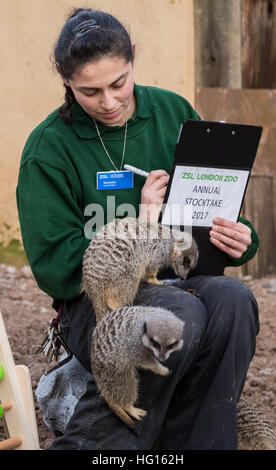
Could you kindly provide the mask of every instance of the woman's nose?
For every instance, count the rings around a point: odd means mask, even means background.
[[[101,104],[104,109],[108,111],[109,110],[114,110],[116,106],[115,105],[115,99],[112,93],[110,92],[104,92],[102,95],[101,100]]]

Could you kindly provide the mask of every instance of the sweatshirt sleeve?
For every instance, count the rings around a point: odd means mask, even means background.
[[[20,168],[16,193],[18,211],[24,248],[34,276],[39,287],[50,296],[55,299],[70,300],[80,293],[82,262],[82,258],[89,241],[84,235],[84,227],[85,221],[84,216],[67,174],[61,170],[48,165],[36,159],[30,159]]]
[[[250,227],[251,231],[251,243],[248,247],[247,251],[239,258],[238,259],[230,258],[229,256],[227,266],[233,266],[231,267],[240,266],[246,263],[253,258],[256,254],[259,247],[259,241],[257,233],[254,228],[250,221],[242,217],[239,217],[239,222],[240,222]]]

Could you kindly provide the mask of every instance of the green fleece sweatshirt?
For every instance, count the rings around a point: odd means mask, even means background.
[[[134,207],[138,217],[141,192],[145,180],[142,176],[134,175],[134,189],[97,190],[96,181],[96,172],[114,170],[98,137],[94,123],[90,116],[75,102],[72,107],[74,119],[72,123],[66,124],[59,117],[58,109],[51,113],[30,135],[25,145],[21,159],[17,189],[17,204],[24,248],[34,275],[39,287],[54,299],[55,309],[61,300],[71,300],[79,294],[81,279],[82,257],[91,239],[87,237],[87,229],[93,215],[93,203],[103,208],[104,224],[112,219],[107,201],[115,202],[115,212],[121,204],[128,203]],[[173,161],[173,157],[181,123],[186,119],[200,119],[197,113],[185,99],[174,93],[166,90],[135,85],[136,111],[128,123],[125,163],[141,168],[148,172],[157,169],[163,169],[170,173]],[[125,127],[110,127],[98,124],[102,138],[116,166],[120,166]],[[238,260],[229,260],[229,265],[240,265],[252,258],[258,249],[258,236],[249,222],[240,220],[251,227],[253,240],[246,253]]]

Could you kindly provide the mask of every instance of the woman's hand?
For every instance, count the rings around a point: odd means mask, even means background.
[[[246,252],[248,247],[251,243],[251,229],[247,226],[242,223],[238,222],[236,223],[223,218],[218,217],[213,219],[213,225],[210,232],[210,241],[218,248],[226,253],[233,258],[239,258]]]
[[[148,219],[152,222],[157,222],[159,217],[160,211],[162,207],[163,202],[167,186],[169,179],[168,173],[164,170],[155,170],[150,172],[142,189],[141,194],[141,200],[139,218]]]

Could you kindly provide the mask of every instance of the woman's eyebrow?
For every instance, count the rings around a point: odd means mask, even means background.
[[[85,86],[81,86],[76,88],[79,90],[81,90],[92,91],[96,90],[99,88],[93,87]],[[112,82],[110,86],[113,86],[114,85],[122,79],[126,77],[128,73],[129,72],[127,72],[123,74],[119,77],[113,82]]]

